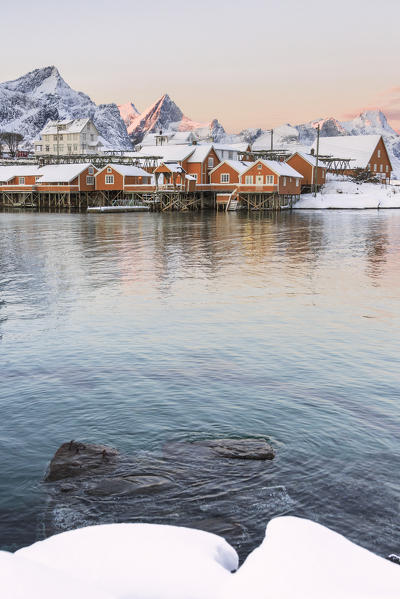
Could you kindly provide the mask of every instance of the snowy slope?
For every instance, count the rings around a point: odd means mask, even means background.
[[[96,105],[86,94],[73,90],[62,78],[56,67],[50,66],[41,69],[37,69],[15,80],[0,84],[0,130],[21,132],[28,144],[36,138],[48,120],[91,118],[108,146],[117,149],[131,149],[131,144],[124,124],[116,104],[108,104]]]

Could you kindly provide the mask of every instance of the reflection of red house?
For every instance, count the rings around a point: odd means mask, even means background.
[[[302,186],[312,186],[315,182],[319,186],[324,185],[326,181],[326,169],[320,161],[317,168],[316,157],[313,155],[300,152],[296,152],[285,161],[287,163],[303,176]],[[316,177],[316,181],[314,180],[315,174],[315,169],[317,169]]]

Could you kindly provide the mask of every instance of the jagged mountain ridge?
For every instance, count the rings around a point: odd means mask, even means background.
[[[216,118],[207,123],[199,123],[185,116],[181,110],[168,94],[165,94],[153,104],[146,109],[141,113],[139,113],[133,103],[124,104],[119,106],[120,113],[127,127],[127,130],[134,144],[140,143],[147,134],[156,132],[162,130],[164,133],[178,131],[196,131],[205,136],[207,132],[212,135],[215,141],[219,141],[223,139],[226,134],[224,129]]]
[[[73,90],[62,78],[56,67],[50,66],[32,71],[15,80],[0,84],[0,130],[16,131],[22,134],[25,140],[25,145],[29,146],[38,135],[48,120],[84,118],[91,118],[96,126],[106,146],[116,149],[131,149],[132,145],[116,104],[106,104],[96,105],[86,94]]]

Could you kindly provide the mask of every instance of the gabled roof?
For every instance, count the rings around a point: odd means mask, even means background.
[[[0,166],[0,182],[6,183],[12,179],[17,176],[39,176],[39,167],[35,165],[8,165],[6,166]]]
[[[209,153],[213,148],[213,144],[203,144],[201,145],[195,145],[194,148],[194,152],[190,157],[188,161],[190,163],[203,163],[204,161],[207,157]]]
[[[80,175],[85,170],[92,165],[91,163],[48,165],[39,168],[37,175],[40,176],[39,184],[44,183],[60,183],[64,182],[68,183]]]
[[[346,159],[353,159],[350,163],[350,168],[366,168],[369,162],[370,158],[381,138],[381,135],[347,135],[349,136],[320,137],[319,146],[319,154],[322,155]],[[316,152],[316,141],[311,148]]]
[[[296,155],[300,156],[302,158],[312,166],[315,167],[316,165],[316,159],[315,155],[307,154],[304,152],[297,151],[292,154],[286,161],[287,162],[291,158]],[[323,165],[320,160],[318,166],[322,168],[325,166]]]
[[[186,172],[183,168],[178,162],[174,161],[163,161],[157,168],[164,166],[172,173],[184,173]]]
[[[160,157],[159,163],[167,161],[176,161],[180,162],[185,160],[194,153],[196,146],[174,145],[165,145],[161,146],[147,146],[141,149],[139,152],[135,153],[135,157],[156,156]]]
[[[226,164],[236,171],[239,175],[246,171],[249,167],[250,166],[255,164],[256,163],[252,162],[233,160],[224,160],[217,165],[211,170],[209,174],[211,174],[215,171],[219,169],[222,165]]]
[[[145,177],[152,177],[152,174],[137,166],[124,164],[120,164],[110,163],[97,172],[95,176],[97,176],[107,168],[112,168],[122,176]]]
[[[303,176],[285,162],[276,161],[259,159],[254,162],[250,163],[250,165],[245,172],[249,170],[257,164],[260,163],[264,164],[266,166],[276,174],[280,176],[285,176],[297,178],[303,178]]]
[[[55,134],[80,133],[84,128],[92,119],[87,118],[82,119],[69,119],[61,121],[49,121],[45,126],[41,132],[41,134]],[[57,129],[57,125],[63,127],[63,129]]]

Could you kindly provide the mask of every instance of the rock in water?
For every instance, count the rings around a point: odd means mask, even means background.
[[[193,445],[197,445],[209,448],[219,456],[234,459],[261,460],[272,460],[276,454],[270,444],[263,439],[241,439],[237,440],[233,439],[217,439],[213,440],[194,442]]]
[[[50,462],[49,470],[45,480],[48,481],[56,481],[72,477],[85,475],[89,471],[95,470],[99,474],[107,473],[115,467],[118,454],[117,450],[104,445],[87,444],[71,441],[61,445]]]

